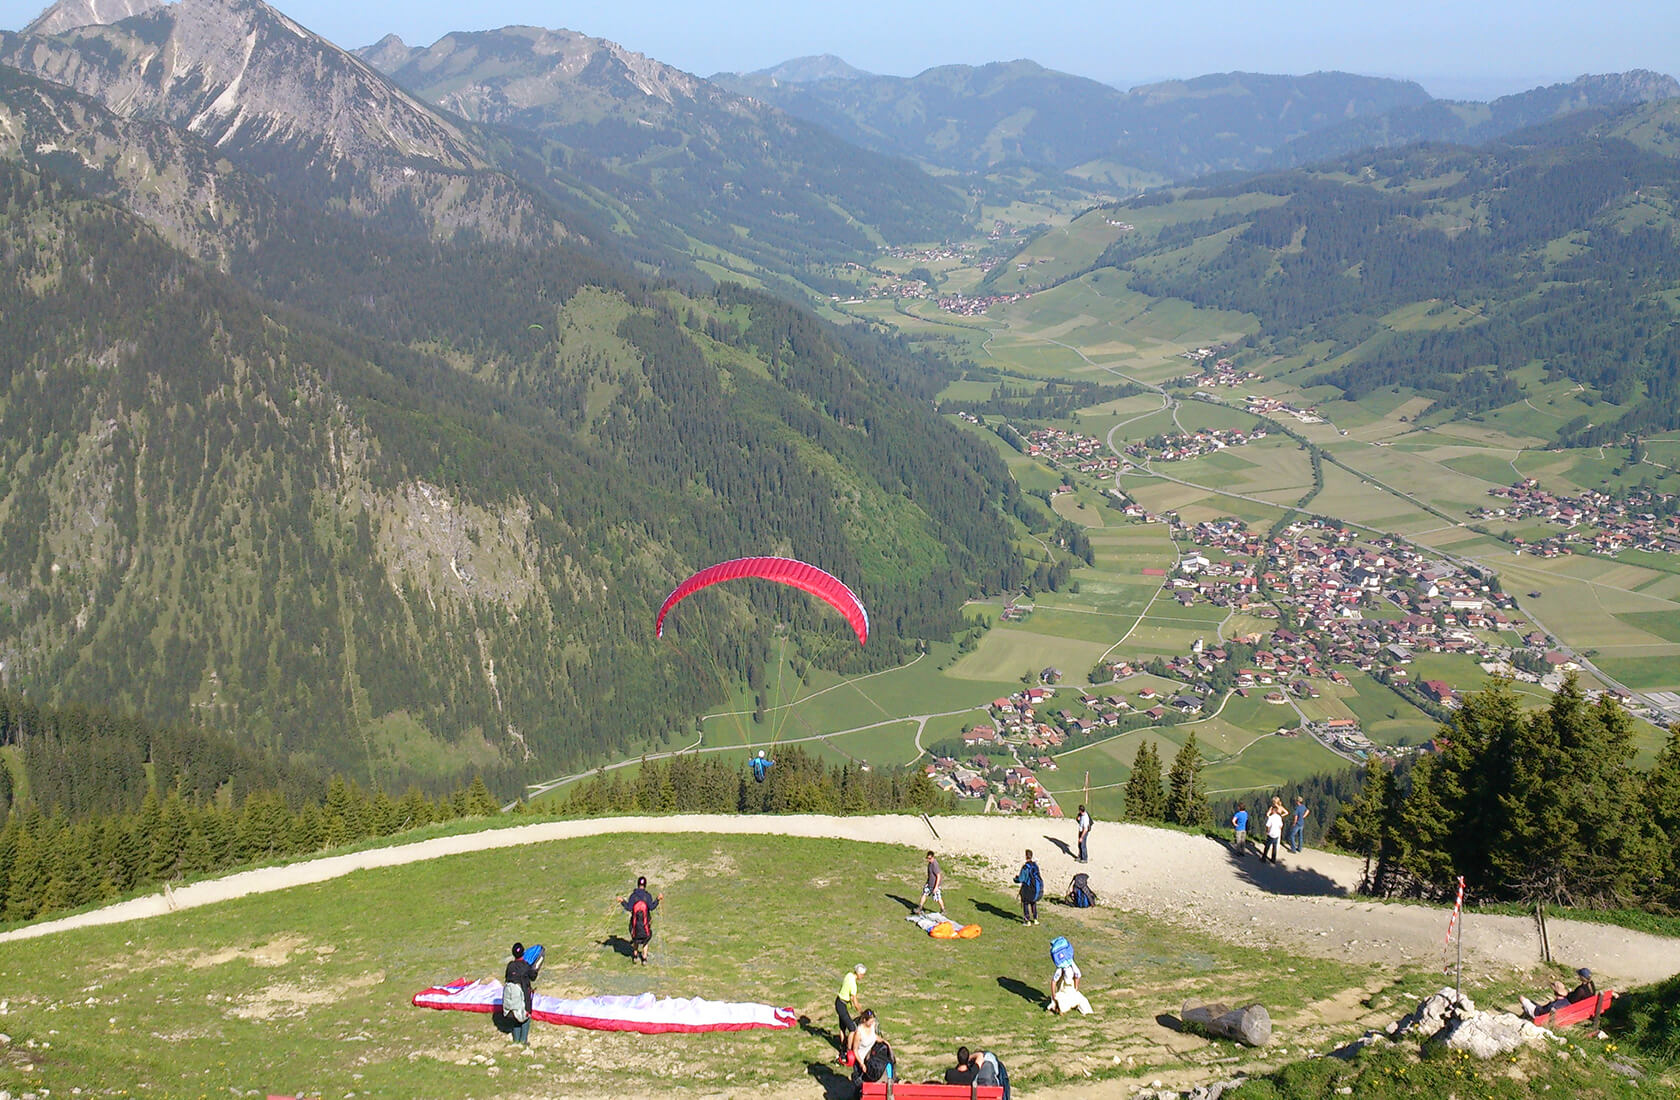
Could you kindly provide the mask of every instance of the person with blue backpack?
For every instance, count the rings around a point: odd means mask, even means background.
[[[500,1013],[507,1023],[509,1036],[516,1043],[524,1044],[528,1042],[533,1000],[533,983],[537,976],[540,962],[533,963],[522,942],[515,942],[512,946],[510,959],[505,969]]]
[[[1040,870],[1034,859],[1033,853],[1030,849],[1025,852],[1025,861],[1014,881],[1020,885],[1020,898],[1022,913],[1022,924],[1038,925],[1038,903],[1043,893],[1043,882]]]

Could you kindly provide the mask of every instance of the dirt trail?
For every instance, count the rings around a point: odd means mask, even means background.
[[[1106,822],[1093,831],[1089,873],[1104,902],[1247,944],[1275,944],[1334,959],[1444,966],[1451,960],[1444,941],[1447,913],[1441,906],[1376,904],[1351,897],[1360,872],[1359,860],[1310,850],[1273,867],[1252,856],[1238,860],[1219,842],[1170,831]],[[770,834],[900,844],[987,859],[1004,890],[1025,848],[1036,848],[1049,890],[1060,891],[1078,867],[1063,848],[1074,840],[1072,822],[1028,818],[967,816],[933,819],[937,841],[920,818],[901,816],[862,817],[693,815],[552,821],[430,840],[239,873],[0,934],[0,941],[28,938],[86,926],[115,923],[336,878],[359,870],[398,865],[468,852],[612,833]],[[1680,973],[1680,941],[1598,924],[1553,920],[1547,923],[1555,959],[1592,967],[1602,983],[1620,987],[1648,983]],[[1465,925],[1465,964],[1484,973],[1496,968],[1528,970],[1541,959],[1537,929],[1530,918],[1472,915]]]

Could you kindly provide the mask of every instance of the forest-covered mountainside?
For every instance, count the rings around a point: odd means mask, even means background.
[[[1126,172],[1163,181],[1252,166],[1291,139],[1347,120],[1429,100],[1416,83],[1335,73],[1285,77],[1235,72],[1142,86],[1128,91],[1021,60],[982,66],[945,65],[908,78],[856,73],[798,81],[765,73],[714,75],[716,82],[820,124],[858,144],[961,171],[982,170],[1002,163],[1023,162],[1107,178]]]
[[[818,126],[606,41],[563,30],[510,26],[499,30],[449,34],[426,48],[409,48],[393,35],[357,53],[421,99],[515,137],[524,171],[567,176],[589,161],[598,187],[628,200],[626,215],[637,226],[669,225],[726,256],[739,256],[775,271],[804,271],[818,262],[858,259],[874,252],[878,238],[897,243],[946,239],[962,231],[966,210],[964,195],[901,158],[850,145]]]
[[[1680,327],[1673,288],[1680,279],[1680,163],[1672,154],[1680,123],[1680,98],[1608,112],[1585,112],[1476,148],[1431,145],[1367,152],[1309,169],[1254,177],[1217,188],[1158,194],[1104,213],[1115,219],[1150,208],[1149,229],[1125,233],[1097,261],[1124,270],[1134,290],[1252,314],[1261,327],[1249,346],[1261,355],[1306,357],[1302,384],[1329,383],[1353,400],[1380,388],[1407,387],[1436,397],[1436,408],[1469,415],[1524,399],[1519,368],[1538,367],[1542,377],[1575,379],[1603,412],[1559,425],[1559,442],[1600,443],[1634,433],[1680,426]],[[1389,322],[1402,309],[1411,320],[1401,326]]]
[[[277,756],[394,786],[416,778],[437,788],[481,772],[505,795],[533,770],[543,775],[674,737],[737,676],[756,675],[768,654],[764,622],[783,623],[799,664],[876,668],[906,658],[913,639],[950,634],[965,596],[1020,583],[1010,511],[1031,515],[993,452],[943,423],[930,409],[945,368],[876,333],[835,328],[760,293],[654,281],[534,189],[492,169],[472,124],[447,120],[255,0],[186,0],[106,25],[6,38],[6,55],[85,86],[94,98],[0,67],[0,257],[0,541],[0,667],[5,686],[45,702],[97,701],[163,724],[203,723]],[[847,578],[868,600],[877,630],[864,652],[793,593],[742,586],[699,604],[655,643],[651,609],[683,572],[720,557],[763,552],[804,556]],[[240,98],[283,34],[322,76]],[[117,115],[100,104],[124,70],[116,58],[146,57]],[[251,44],[245,70],[224,67],[228,35]],[[477,231],[465,211],[507,220],[499,232]],[[365,118],[344,105],[365,93],[377,100]]]
[[[1273,158],[1272,167],[1298,166],[1361,149],[1390,147],[1420,142],[1479,144],[1580,111],[1602,109],[1680,97],[1680,83],[1674,77],[1645,70],[1622,73],[1581,76],[1574,81],[1535,88],[1486,102],[1440,100],[1400,106],[1384,113],[1354,118],[1293,140]]]

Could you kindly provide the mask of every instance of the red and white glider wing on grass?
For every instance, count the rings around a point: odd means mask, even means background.
[[[629,1031],[649,1034],[791,1028],[798,1021],[794,1009],[749,1002],[724,1002],[693,998],[659,998],[646,993],[632,996],[607,995],[567,1000],[538,993],[533,999],[532,1018],[550,1023],[598,1030]],[[500,1009],[502,982],[486,979],[461,979],[414,994],[411,1002],[417,1007],[490,1013]]]

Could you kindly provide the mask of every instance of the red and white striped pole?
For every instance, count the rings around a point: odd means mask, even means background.
[[[1446,935],[1445,943],[1452,943],[1455,926],[1458,931],[1457,949],[1455,967],[1455,992],[1461,993],[1462,971],[1462,933],[1461,914],[1465,892],[1465,879],[1459,875],[1457,882],[1457,891],[1456,898]]]

